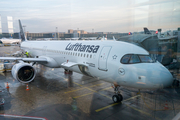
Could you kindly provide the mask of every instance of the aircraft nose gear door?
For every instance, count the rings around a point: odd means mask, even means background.
[[[108,70],[107,67],[107,60],[109,55],[110,49],[111,51],[111,46],[106,46],[102,48],[99,58],[98,63],[98,69],[100,70],[107,71]]]

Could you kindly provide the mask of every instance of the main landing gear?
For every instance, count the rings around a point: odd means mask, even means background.
[[[115,95],[112,96],[112,99],[115,103],[120,102],[123,100],[123,97],[120,93],[120,89],[119,91],[120,86],[118,85],[113,84],[115,85],[111,86],[115,89],[114,90]]]

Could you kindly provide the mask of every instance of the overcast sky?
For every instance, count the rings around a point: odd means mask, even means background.
[[[90,32],[94,29],[94,32],[117,32],[142,31],[143,27],[147,27],[151,29],[157,30],[158,28],[169,29],[177,29],[180,25],[180,0],[0,0],[0,11],[2,27],[3,32],[8,32],[7,23],[7,16],[13,16],[14,33],[19,31],[18,23],[18,19],[20,19],[23,25],[26,25],[26,30],[32,33],[35,32],[55,32],[57,26],[59,32],[67,32],[68,29],[83,30]]]

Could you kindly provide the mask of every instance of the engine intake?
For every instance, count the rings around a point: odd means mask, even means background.
[[[24,83],[28,83],[34,80],[36,73],[35,68],[29,64],[27,63],[17,63],[19,64],[15,64],[13,67],[11,73],[12,71],[12,76],[17,80],[20,82]]]

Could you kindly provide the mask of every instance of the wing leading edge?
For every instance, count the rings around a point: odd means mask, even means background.
[[[19,62],[19,60],[23,61],[36,62],[47,62],[47,59],[45,58],[26,58],[12,57],[0,57],[0,60],[18,60]]]

